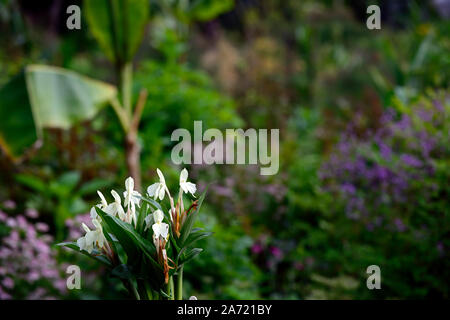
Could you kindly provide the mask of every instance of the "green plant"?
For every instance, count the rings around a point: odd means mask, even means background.
[[[195,242],[212,234],[193,227],[206,193],[206,189],[198,200],[193,201],[190,205],[185,207],[183,193],[194,195],[196,188],[195,184],[187,181],[187,169],[182,170],[180,177],[178,200],[176,205],[166,184],[162,172],[157,169],[160,181],[148,187],[146,196],[142,196],[134,188],[134,180],[130,176],[125,182],[124,202],[122,207],[120,196],[114,190],[110,192],[115,199],[113,203],[108,204],[102,194],[98,192],[102,202],[91,209],[91,218],[96,230],[91,230],[83,223],[86,234],[75,242],[63,243],[59,245],[76,250],[102,263],[111,271],[112,275],[121,279],[128,290],[136,299],[183,299],[183,266],[199,254],[204,249],[191,247]],[[155,200],[162,201],[166,195],[169,199],[170,209],[166,210],[164,204]]]

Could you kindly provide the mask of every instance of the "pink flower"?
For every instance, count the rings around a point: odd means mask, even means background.
[[[44,233],[48,232],[49,228],[50,227],[46,224],[41,222],[37,222],[39,223],[36,223],[36,230],[40,232]]]
[[[33,208],[27,208],[25,211],[25,215],[28,217],[33,219],[38,218],[39,214],[37,210]]]
[[[274,246],[270,248],[270,251],[273,256],[278,259],[281,259],[283,257],[283,253],[281,249],[277,247]]]
[[[15,209],[16,207],[16,203],[12,200],[7,200],[3,202],[3,206],[7,209]]]
[[[258,254],[262,252],[263,250],[263,249],[262,245],[258,243],[254,243],[251,248],[252,253],[254,254]]]
[[[3,279],[2,284],[5,288],[10,289],[12,289],[14,286],[14,281],[10,278],[8,277]]]
[[[0,210],[0,221],[4,222],[5,221],[7,220],[7,215],[5,214],[6,213]]]

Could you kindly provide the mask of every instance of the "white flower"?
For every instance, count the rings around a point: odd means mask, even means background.
[[[121,199],[118,193],[114,190],[112,190],[111,193],[115,200],[115,201],[107,206],[104,211],[108,214],[114,216],[118,215],[123,222],[126,216],[121,204]]]
[[[166,223],[162,222],[164,217],[164,215],[162,211],[158,209],[153,214],[153,219],[155,223],[152,226],[152,227],[154,234],[154,239],[158,239],[161,237],[165,240],[167,241],[169,233],[169,225]]]
[[[181,172],[180,176],[180,180],[179,185],[180,183],[180,188],[186,193],[190,193],[195,197],[194,193],[196,192],[196,186],[194,183],[188,182],[187,181],[188,176],[188,172],[186,168],[184,168]]]
[[[139,198],[141,195],[138,191],[134,190],[134,180],[132,177],[128,177],[125,181],[126,192],[125,190],[124,193],[124,206],[132,206],[133,208],[136,204],[139,208],[140,206],[140,198]]]
[[[101,225],[99,221],[93,218],[92,222],[96,229],[91,231],[87,225],[83,223],[82,226],[86,232],[85,236],[81,237],[76,241],[80,249],[81,250],[85,250],[89,253],[92,253],[94,246],[96,246],[101,249],[106,241],[103,232]]]
[[[164,177],[162,173],[159,169],[157,169],[157,173],[160,179],[160,181],[151,185],[147,188],[147,192],[150,197],[154,197],[155,201],[158,198],[163,201],[165,193],[167,189],[166,183]]]
[[[138,191],[134,190],[134,181],[132,177],[128,177],[125,182],[126,191],[124,191],[124,205],[126,208],[127,206],[129,211],[127,215],[128,219],[127,223],[128,222],[130,223],[134,220],[135,224],[137,222],[135,210],[135,206],[140,206],[140,198],[141,194]]]
[[[101,210],[105,211],[108,206],[107,202],[105,198],[101,192],[99,191],[97,191],[97,193],[99,196],[101,200],[101,203],[96,205],[96,207],[100,208]],[[90,211],[90,215],[92,219],[96,219],[98,217],[97,213],[95,209],[95,207],[92,207]]]

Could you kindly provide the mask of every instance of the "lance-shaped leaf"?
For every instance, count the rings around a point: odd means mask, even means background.
[[[187,216],[185,221],[180,231],[180,235],[179,244],[180,247],[183,247],[186,240],[191,233],[193,226],[199,211],[206,195],[207,189],[208,188],[206,188],[199,198],[198,201],[197,207],[194,212],[190,212]]]
[[[112,85],[83,76],[75,72],[60,68],[41,65],[28,65],[24,73],[14,78],[0,90],[0,143],[4,150],[13,158],[20,154],[38,138],[42,137],[43,128],[61,128],[66,129],[77,123],[91,118],[116,95],[117,89]]]
[[[145,26],[148,20],[149,6],[148,0],[85,0],[83,9],[85,13],[90,30],[109,59],[116,63],[121,64],[131,61],[142,40]]]
[[[80,250],[80,249],[76,242],[65,242],[61,243],[58,243],[57,246],[65,247],[81,253],[95,260],[100,262],[110,268],[112,267],[112,265],[108,258],[103,255],[102,255],[96,250],[94,250],[91,254],[84,250]]]
[[[191,232],[191,233],[188,237],[183,245],[185,246],[189,246],[193,244],[195,242],[212,235],[214,233],[210,232]]]
[[[138,261],[137,258],[142,251],[148,259],[155,268],[161,269],[161,266],[152,258],[156,255],[156,250],[151,242],[150,242],[137,233],[131,225],[119,219],[104,212],[99,208],[95,207],[96,211],[107,225],[111,232],[118,240],[121,245],[124,249],[127,254],[128,258],[128,262],[127,263],[131,265],[134,261]]]
[[[180,258],[178,262],[178,266],[181,266],[194,258],[204,250],[201,248],[193,248],[188,252],[183,254]]]

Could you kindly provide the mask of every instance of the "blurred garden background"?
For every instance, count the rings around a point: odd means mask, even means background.
[[[123,181],[136,169],[130,161],[136,146],[140,152],[140,174],[143,190],[156,180],[156,167],[165,172],[169,185],[176,185],[181,168],[171,162],[171,133],[178,128],[193,129],[193,120],[202,120],[205,128],[280,128],[280,171],[274,176],[261,176],[258,167],[246,165],[189,165],[190,179],[202,190],[211,183],[198,223],[215,233],[203,241],[204,250],[185,270],[185,296],[195,295],[200,299],[411,299],[450,298],[450,88],[450,0],[322,0],[149,0],[128,2],[144,3],[144,9],[135,12],[131,24],[146,21],[132,30],[112,30],[126,38],[139,38],[121,55],[120,46],[108,49],[108,35],[101,30],[102,16],[92,16],[96,8],[87,8],[86,1],[65,0],[41,1],[0,0],[0,299],[122,299],[127,297],[121,282],[106,273],[96,261],[54,246],[58,242],[81,236],[81,223],[89,219],[89,209],[98,202],[96,190],[124,190]],[[46,86],[55,108],[79,103],[53,83],[39,80],[39,70],[28,67],[35,64],[61,67],[117,87],[121,98],[135,106],[144,91],[147,95],[135,140],[115,107],[107,103],[93,112],[70,116],[71,123],[53,125],[52,113],[32,118],[23,78],[36,77],[35,86]],[[66,289],[66,266],[77,263],[82,269],[82,290]],[[367,8],[372,3],[381,7],[381,30],[366,29]],[[370,264],[381,267],[381,290],[368,290],[366,269]],[[66,8],[74,3],[81,8],[81,29],[68,30]],[[86,91],[86,99],[96,99],[95,95],[107,86],[93,92]],[[119,6],[125,2],[113,0]],[[43,103],[39,97],[33,103]]]

